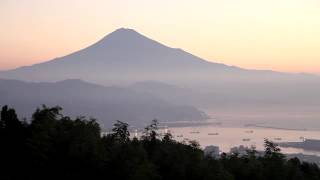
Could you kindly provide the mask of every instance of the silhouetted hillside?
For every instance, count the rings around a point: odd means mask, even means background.
[[[181,106],[173,105],[155,96],[149,94],[136,92],[132,90],[118,87],[107,87],[85,82],[80,80],[67,80],[54,83],[30,83],[14,80],[2,80],[0,82],[0,100],[1,104],[9,104],[21,112],[21,116],[26,117],[30,117],[32,111],[43,104],[52,105],[61,105],[65,108],[65,112],[69,115],[73,116],[80,115],[93,116],[93,115],[106,125],[110,125],[116,120],[120,119],[124,121],[129,122],[134,125],[141,125],[147,122],[148,120],[156,118],[162,121],[196,120],[202,120],[206,118],[206,115],[202,112],[191,106]]]
[[[131,85],[127,88],[137,91],[135,92],[145,93],[158,97],[172,103],[177,104],[182,104],[195,105],[200,103],[196,103],[200,100],[201,93],[197,92],[194,92],[192,89],[184,88],[169,84],[161,82],[153,81],[145,81],[141,82],[138,82]]]

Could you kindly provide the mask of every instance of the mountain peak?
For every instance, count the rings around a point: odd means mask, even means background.
[[[116,51],[121,50],[124,52],[137,51],[140,47],[140,50],[145,50],[145,48],[161,48],[168,47],[164,45],[147,37],[133,29],[127,28],[119,28],[109,34],[108,34],[99,41],[92,46],[95,49],[109,49],[113,51],[113,52]]]
[[[120,28],[118,29],[117,29],[109,34],[108,34],[101,40],[116,38],[122,38],[120,39],[129,38],[140,37],[140,38],[142,37],[147,38],[133,29],[127,28]]]
[[[129,28],[125,28],[121,27],[123,28],[119,28],[112,32],[116,33],[114,32],[121,33],[136,33],[138,32],[133,29]]]

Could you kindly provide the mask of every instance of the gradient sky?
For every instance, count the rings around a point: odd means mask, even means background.
[[[178,47],[208,60],[253,69],[269,69],[288,72],[299,72],[320,73],[320,0],[314,0],[86,0],[0,0],[0,69],[8,69],[40,62],[68,54],[92,44],[114,30],[121,27],[132,28],[145,35],[160,42],[172,47]]]

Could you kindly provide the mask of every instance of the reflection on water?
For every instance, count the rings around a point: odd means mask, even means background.
[[[230,148],[241,145],[249,146],[255,146],[257,150],[264,150],[263,143],[265,138],[275,142],[300,142],[302,141],[301,137],[304,137],[308,139],[320,139],[320,131],[298,130],[292,130],[274,129],[251,127],[232,127],[212,126],[208,126],[188,127],[181,127],[169,128],[170,132],[171,132],[177,141],[183,141],[184,139],[197,140],[203,148],[209,145],[214,145],[219,146],[220,150],[224,152],[229,152]],[[293,148],[281,148],[283,153],[301,153],[311,155],[320,155],[320,151],[310,151],[301,149]]]

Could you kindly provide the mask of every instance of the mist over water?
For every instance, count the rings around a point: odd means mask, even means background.
[[[320,130],[320,107],[316,106],[302,107],[292,107],[267,106],[263,107],[251,107],[247,108],[241,107],[224,107],[204,110],[215,120],[221,122],[226,126],[237,127],[241,127],[250,124],[264,126],[279,128],[290,129]]]
[[[305,109],[301,108],[261,107],[247,109],[238,107],[240,108],[216,108],[206,111],[212,119],[209,119],[208,122],[215,123],[210,125],[204,125],[188,127],[168,127],[178,141],[182,141],[186,139],[193,140],[197,140],[200,144],[202,148],[212,145],[218,146],[221,152],[229,152],[231,148],[242,145],[249,148],[253,146],[260,151],[264,151],[264,140],[267,139],[276,143],[291,142],[303,142],[302,138],[307,139],[320,139],[320,124],[319,120],[320,114],[317,107],[310,107]],[[300,153],[308,155],[315,155],[320,156],[320,151],[286,147],[281,147],[282,152],[288,154],[293,154]]]
[[[320,139],[320,131],[314,131],[309,130],[305,131],[293,130],[281,130],[277,129],[265,128],[231,127],[219,126],[208,125],[210,126],[186,127],[168,128],[173,134],[178,141],[183,141],[184,139],[197,140],[200,144],[202,148],[212,145],[219,146],[221,152],[229,152],[232,147],[236,147],[242,145],[249,147],[255,146],[257,150],[262,151],[264,150],[264,139],[268,139],[276,143],[283,142],[302,142],[301,137],[304,137],[310,139]],[[295,148],[282,148],[282,152],[290,154],[291,153],[301,153],[309,155],[316,155],[320,156],[320,151],[312,151]],[[217,133],[219,135],[209,135]],[[200,132],[198,133],[192,133],[194,132]],[[183,135],[183,137],[180,136]],[[281,138],[281,140],[278,139]]]

